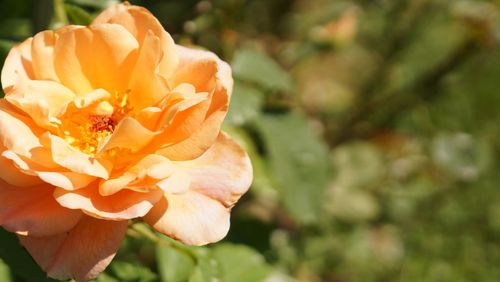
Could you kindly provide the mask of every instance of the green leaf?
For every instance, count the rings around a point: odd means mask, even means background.
[[[70,23],[78,25],[89,25],[92,21],[93,17],[83,9],[75,5],[67,4],[64,5],[66,12],[66,13],[70,21]]]
[[[293,83],[289,74],[277,63],[271,58],[265,54],[251,50],[241,50],[236,53],[232,63],[232,68],[234,77],[243,81],[256,84],[268,90],[276,91],[291,92],[293,91]]]
[[[103,272],[94,280],[92,281],[99,282],[119,282],[119,280],[115,278],[104,272]]]
[[[0,259],[0,281],[9,282],[13,282],[13,281],[9,267]]]
[[[309,224],[315,222],[322,211],[322,201],[327,183],[329,179],[329,170],[330,166],[327,146],[317,135],[304,115],[297,112],[273,115],[267,114],[258,119],[257,128],[261,133],[268,155],[270,167],[278,184],[283,202],[290,215],[299,223]]]
[[[0,258],[9,266],[13,273],[27,281],[38,281],[36,282],[56,281],[47,277],[45,273],[44,273],[20,244],[19,245],[18,239],[15,234],[8,232],[2,228],[0,228],[0,240],[1,244],[0,251]]]
[[[271,273],[271,268],[266,263],[262,255],[250,248],[243,245],[227,244],[218,244],[213,250],[213,257],[218,261],[220,268],[222,282],[230,282],[234,281],[245,282],[264,281]]]
[[[114,260],[110,266],[110,270],[119,281],[147,282],[156,281],[158,276],[148,268],[139,264],[137,261],[133,263],[124,261]]]
[[[208,249],[204,248],[201,248],[196,250],[197,262],[196,267],[189,278],[188,282],[209,282],[220,281],[219,265],[218,261],[214,258]]]
[[[184,253],[172,247],[168,246],[164,246],[160,244],[156,249],[156,252],[158,268],[161,279],[162,282],[179,282],[186,281],[191,273],[192,273],[195,266],[195,263],[191,257]]]
[[[119,4],[122,1],[116,0],[67,0],[68,3],[71,3],[77,5],[90,7],[98,9],[104,9],[109,7],[115,5]]]
[[[264,99],[264,94],[258,90],[250,86],[248,86],[236,80],[235,82],[233,93],[227,118],[226,117],[226,122],[236,125],[242,125],[254,120],[260,113],[263,105]]]

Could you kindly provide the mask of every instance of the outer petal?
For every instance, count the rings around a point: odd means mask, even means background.
[[[46,80],[59,81],[54,66],[54,47],[56,43],[57,39],[57,34],[52,31],[44,31],[37,34],[33,37],[31,52],[33,70],[35,79],[40,80]]]
[[[151,225],[159,231],[190,245],[202,245],[218,241],[226,235],[229,228],[229,214],[232,206],[250,186],[252,178],[252,170],[250,161],[246,153],[231,139],[226,134],[221,134],[214,145],[197,160],[177,163],[189,173],[191,184],[188,192],[182,194],[166,193],[164,199],[158,203],[144,219]]]
[[[34,154],[34,158],[27,159],[20,156],[11,151],[7,150],[1,153],[3,158],[10,160],[18,171],[10,175],[6,175],[3,179],[12,184],[38,180],[39,182],[43,181],[54,186],[63,188],[69,190],[79,189],[85,187],[95,180],[95,177],[83,174],[75,173],[76,172],[62,171],[59,167],[54,171],[53,166],[51,169],[51,160],[46,161],[48,166],[49,167],[43,166],[33,160],[42,161],[37,159],[37,153]],[[38,176],[38,178],[32,177],[27,179],[28,175]],[[34,150],[34,152],[38,152],[40,150]],[[22,184],[18,186],[27,186]],[[28,174],[23,177],[23,174]]]
[[[182,141],[165,147],[155,152],[158,154],[163,155],[172,160],[176,160],[180,161],[185,160],[191,160],[196,158],[203,154],[209,147],[213,145],[216,140],[221,128],[223,120],[224,120],[226,113],[225,111],[219,111],[214,113],[205,120],[196,131],[189,136],[189,137]]]
[[[61,189],[56,189],[54,195],[57,201],[63,206],[72,209],[80,209],[87,214],[97,218],[112,220],[126,220],[144,216],[161,198],[163,193],[160,189],[147,192],[138,192],[130,190],[123,190],[112,195],[108,196],[100,196],[97,185],[91,185],[91,186],[73,191],[69,191]]]
[[[16,82],[20,78],[27,78],[34,79],[32,64],[31,51],[32,38],[28,38],[28,39],[11,49],[5,61],[1,74],[1,79],[2,85],[4,92],[8,93],[10,89]]]
[[[233,206],[243,194],[247,192],[252,182],[253,176],[251,162],[245,151],[233,140],[226,133],[221,133],[218,137],[216,143],[205,153],[200,157],[192,161],[180,162],[178,164],[184,167],[189,174],[191,179],[191,184],[190,189],[208,196],[219,201],[228,207]]]
[[[160,23],[147,9],[137,6],[130,5],[127,3],[124,4],[116,5],[109,8],[104,11],[94,19],[93,24],[112,23],[121,25],[127,29],[137,40],[142,45],[147,34],[150,32],[159,37],[161,45],[164,55],[159,64],[159,72],[163,77],[168,78],[177,66],[178,60],[174,42],[170,35],[165,31]]]
[[[41,145],[36,135],[40,132],[36,132],[37,126],[28,118],[17,113],[7,101],[3,99],[0,99],[0,142],[4,147],[13,151],[18,154],[29,157],[31,155],[30,151],[34,148],[42,146]]]
[[[58,121],[57,117],[65,111],[67,105],[73,100],[75,95],[66,87],[54,81],[40,80],[19,79],[17,83],[7,95],[6,99],[11,103],[29,115],[39,126],[44,126]]]
[[[159,231],[188,245],[203,245],[219,241],[226,236],[230,225],[230,210],[219,202],[202,194],[191,191],[181,194],[165,194],[165,196],[144,218],[145,221]]]
[[[210,100],[187,110],[191,114],[196,116],[203,112],[204,118],[202,123],[194,123],[192,117],[182,121],[183,116],[176,117],[172,125],[173,129],[167,129],[167,136],[174,136],[180,133],[184,134],[184,138],[162,148],[159,153],[173,160],[188,160],[193,159],[201,155],[215,142],[228,109],[229,100],[232,90],[233,82],[230,67],[215,55],[209,52],[177,46],[178,51],[180,55],[180,62],[178,68],[174,74],[172,80],[174,86],[183,83],[190,83],[198,90],[202,91],[211,90]],[[163,140],[164,136],[160,135],[156,139]]]
[[[176,45],[177,52],[179,56],[179,64],[176,72],[178,72],[188,65],[195,61],[204,60],[209,60],[217,62],[217,79],[220,82],[221,86],[227,90],[227,95],[231,97],[233,86],[233,81],[232,74],[230,66],[219,58],[213,53],[211,52],[198,49],[188,48],[180,45]]]
[[[11,185],[25,187],[29,186],[33,186],[37,184],[41,184],[43,182],[38,178],[24,173],[14,165],[12,161],[0,155],[0,178]]]
[[[46,184],[30,187],[14,187],[0,180],[0,225],[12,232],[24,235],[33,236],[47,236],[65,232],[77,224],[82,214],[81,212],[67,209],[59,205],[55,200],[52,194],[54,189],[52,186]]]
[[[71,231],[54,236],[42,237],[28,237],[20,236],[20,241],[24,245],[35,260],[50,277],[62,280],[72,278],[78,281],[88,281],[94,278],[106,268],[114,256],[125,234],[127,227],[127,221],[123,221],[117,222],[100,220],[89,217],[84,217]]]
[[[99,187],[99,191],[102,196],[109,196],[116,193],[124,188],[132,190],[148,191],[150,187],[147,186],[154,186],[159,181],[170,176],[170,175],[174,173],[174,165],[167,159],[159,155],[148,155],[132,166],[120,171],[113,173],[109,179],[102,181]]]

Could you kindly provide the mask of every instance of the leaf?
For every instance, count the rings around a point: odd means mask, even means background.
[[[213,252],[213,257],[218,261],[220,268],[222,282],[230,282],[234,281],[245,282],[264,281],[271,273],[271,268],[266,263],[262,255],[250,248],[243,245],[239,245],[226,243],[227,244],[220,244],[214,247]]]
[[[71,3],[77,5],[90,7],[98,9],[104,9],[109,7],[115,5],[119,4],[122,1],[116,0],[67,0],[68,3]]]
[[[195,268],[188,281],[191,282],[211,282],[220,281],[220,278],[218,261],[212,257],[212,255],[208,249],[204,248],[201,248],[196,251],[197,260],[197,264]]]
[[[241,50],[236,53],[232,63],[232,68],[234,77],[243,81],[257,84],[267,90],[289,92],[293,92],[293,83],[290,76],[282,67],[266,54],[247,49],[245,50]]]
[[[89,25],[92,21],[93,17],[83,9],[78,6],[69,4],[65,4],[64,7],[66,11],[67,16],[69,17],[70,23],[78,25]]]
[[[110,266],[110,270],[119,281],[147,282],[156,281],[158,276],[148,268],[139,264],[137,261],[133,263],[124,261],[114,260]]]
[[[13,282],[13,281],[9,267],[0,259],[0,281],[7,282]]]
[[[327,145],[317,136],[304,114],[296,112],[282,114],[265,114],[257,120],[257,128],[261,133],[268,155],[270,168],[279,187],[284,206],[292,217],[299,223],[309,224],[317,220],[322,210],[322,201],[329,176],[329,162]]]
[[[99,282],[119,282],[119,280],[115,278],[114,278],[108,274],[104,272],[103,272],[94,280],[92,281]]]
[[[158,268],[161,279],[162,282],[179,282],[186,281],[191,273],[192,273],[195,266],[193,259],[186,254],[172,247],[168,246],[164,246],[160,244],[156,249],[156,252]]]
[[[229,110],[226,122],[236,125],[243,125],[249,122],[254,120],[260,113],[263,105],[264,99],[263,93],[256,89],[250,86],[248,86],[237,80],[235,82],[233,94],[231,97],[231,101]]]
[[[40,282],[57,281],[46,277],[46,275],[33,260],[25,250],[19,243],[16,235],[8,232],[1,228],[0,229],[0,240],[1,244],[0,249],[0,258],[9,266],[13,273],[27,281],[35,281]]]

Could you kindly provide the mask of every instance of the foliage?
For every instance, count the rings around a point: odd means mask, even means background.
[[[147,6],[179,43],[199,45],[216,52],[232,65],[235,87],[225,129],[244,146],[251,155],[255,177],[251,192],[234,208],[231,231],[225,241],[206,247],[188,247],[155,232],[140,223],[131,223],[126,239],[113,262],[96,282],[133,281],[191,282],[206,281],[500,281],[500,275],[500,188],[500,96],[497,92],[500,67],[498,1],[448,0],[292,0],[199,0],[182,1],[138,0],[131,3]],[[11,46],[42,29],[55,28],[68,23],[87,25],[97,12],[119,1],[70,0],[64,1],[5,0],[0,11],[0,55],[2,63]],[[49,281],[17,243],[15,236],[0,229],[0,281]]]

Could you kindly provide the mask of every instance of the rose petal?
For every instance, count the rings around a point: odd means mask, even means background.
[[[11,87],[17,82],[19,78],[25,78],[34,79],[32,64],[31,51],[32,38],[28,38],[28,39],[16,46],[11,49],[8,54],[3,67],[1,74],[1,82],[5,93],[9,92]]]
[[[133,152],[137,152],[143,148],[153,139],[156,134],[143,126],[135,119],[130,117],[126,117],[117,125],[112,135],[111,135],[100,145],[98,149],[98,153],[102,153],[115,148],[124,148],[129,149]]]
[[[47,125],[52,122],[58,123],[60,121],[56,118],[65,111],[67,105],[72,101],[75,96],[71,90],[56,82],[52,81],[33,80],[25,79],[20,79],[6,97],[8,101],[29,115],[38,125],[43,126]]]
[[[158,203],[154,207],[143,219],[158,231],[189,245],[195,245],[199,246],[218,241],[225,237],[229,229],[230,223],[230,210],[219,202],[204,195],[193,191],[189,191],[182,194],[165,194],[165,197]]]
[[[106,179],[109,177],[109,172],[111,169],[111,165],[105,161],[97,159],[93,157],[83,153],[72,147],[59,137],[51,134],[44,134],[42,142],[50,144],[44,144],[50,146],[52,154],[53,161],[65,168],[73,172]]]
[[[125,188],[135,190],[134,187],[140,188],[144,186],[154,186],[158,180],[164,179],[172,174],[174,169],[174,165],[169,160],[162,156],[158,155],[148,155],[135,164],[123,170],[124,171],[116,172],[107,180],[102,181],[99,187],[99,191],[102,196],[107,196],[112,195]],[[145,188],[137,189],[143,191]],[[150,183],[143,183],[148,182]]]
[[[127,3],[113,6],[105,10],[94,19],[93,24],[112,23],[118,24],[126,28],[137,40],[141,45],[149,32],[153,32],[153,34],[159,37],[161,45],[164,55],[161,60],[159,66],[159,72],[164,78],[168,78],[177,66],[178,60],[174,42],[170,35],[165,31],[161,24],[147,9],[137,6],[130,5]]]
[[[34,236],[45,236],[52,235],[67,231],[77,224],[82,214],[81,212],[64,208],[57,203],[53,196],[54,187],[46,184],[28,187],[14,187],[0,180],[0,225],[12,232],[25,235]]]
[[[56,44],[54,52],[55,68],[56,72],[62,83],[79,95],[83,95],[90,92],[94,89],[101,88],[105,89],[111,93],[116,92],[125,92],[127,89],[127,83],[132,67],[136,60],[137,56],[138,42],[126,29],[119,25],[111,24],[101,24],[88,27],[77,28],[71,29],[61,34]]]
[[[19,171],[18,174],[21,173],[38,176],[38,181],[42,180],[47,183],[68,190],[73,190],[85,187],[96,179],[94,176],[65,171],[60,171],[60,168],[57,168],[57,171],[51,171],[49,167],[45,167],[33,161],[37,157],[28,159],[22,157],[9,150],[5,150],[1,155],[2,157],[12,161],[17,167]],[[48,164],[50,167],[51,163],[49,160]]]
[[[61,280],[73,278],[78,281],[88,281],[94,278],[104,270],[111,261],[120,245],[127,228],[127,221],[123,221],[117,222],[100,220],[86,216],[69,232],[57,235],[45,237],[29,237],[19,236],[21,242],[26,248],[33,258],[50,277]]]
[[[54,195],[57,201],[63,206],[72,209],[80,209],[86,213],[97,218],[113,220],[124,220],[131,219],[143,216],[148,213],[155,203],[161,199],[163,192],[160,190],[154,190],[147,192],[138,192],[125,189],[109,196],[100,196],[97,185],[91,185],[91,186],[73,191],[69,191],[61,189],[56,189]]]
[[[204,61],[208,60],[213,61],[217,64],[217,71],[216,78],[220,83],[222,87],[226,89],[228,96],[231,96],[233,87],[233,81],[231,69],[229,65],[225,62],[221,60],[218,56],[211,52],[203,50],[190,48],[185,47],[180,45],[176,45],[176,49],[179,56],[179,62],[178,66],[177,71],[181,70],[188,65],[191,64],[195,61]]]
[[[131,104],[133,105],[135,109],[140,109],[155,105],[168,93],[168,87],[166,81],[161,77],[156,74],[156,69],[163,55],[160,44],[160,39],[152,32],[148,32],[142,44],[135,68],[132,72],[129,82],[129,88],[132,92],[129,96]]]
[[[43,183],[40,179],[31,175],[24,173],[14,165],[12,161],[0,155],[0,179],[1,179],[10,184],[16,186],[24,187],[28,186],[32,186]]]
[[[38,80],[49,80],[58,82],[59,80],[55,71],[54,62],[54,47],[56,43],[57,39],[57,35],[52,31],[42,31],[34,36],[33,38],[31,50],[33,72],[34,74],[34,78]]]
[[[31,155],[30,150],[36,147],[40,147],[41,145],[35,134],[40,133],[34,130],[38,127],[29,119],[13,111],[12,107],[6,100],[0,100],[0,142],[4,147],[13,151],[21,155],[29,157]]]
[[[185,160],[191,160],[196,158],[203,154],[209,147],[213,145],[216,140],[226,114],[226,111],[219,111],[214,113],[205,120],[196,131],[183,141],[167,146],[158,150],[156,153],[164,156],[172,160],[180,161]]]
[[[245,151],[232,139],[226,133],[221,133],[218,137],[216,143],[211,147],[201,156],[193,161],[179,162],[177,164],[185,168],[191,179],[191,184],[190,189],[206,195],[221,202],[227,207],[232,207],[244,193],[246,193],[252,182],[253,175],[251,162]]]

